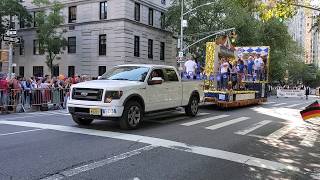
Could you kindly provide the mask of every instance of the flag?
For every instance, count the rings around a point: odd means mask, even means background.
[[[320,105],[318,101],[315,101],[315,102],[306,107],[304,110],[300,111],[301,117],[302,115],[303,120],[307,120],[313,118],[320,117]]]

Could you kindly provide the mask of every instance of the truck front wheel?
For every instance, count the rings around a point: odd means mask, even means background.
[[[138,102],[134,101],[130,101],[125,105],[124,110],[122,116],[120,119],[120,128],[126,130],[139,128],[138,127],[143,118],[143,111],[142,107]]]
[[[93,121],[93,119],[90,119],[82,118],[72,115],[72,117],[73,121],[79,125],[90,125]]]
[[[195,95],[192,95],[189,100],[189,102],[187,106],[185,107],[185,111],[188,116],[193,116],[193,117],[197,115],[198,111],[199,102],[199,98]]]

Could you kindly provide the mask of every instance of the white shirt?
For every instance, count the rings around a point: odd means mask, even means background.
[[[220,67],[221,71],[221,74],[226,73],[228,72],[229,64],[228,62],[223,62],[225,63],[222,63]]]
[[[194,61],[190,60],[186,61],[184,65],[186,69],[186,72],[188,73],[192,72],[191,73],[195,74],[195,71],[197,67],[197,65]]]
[[[263,58],[257,58],[256,60],[255,58],[254,65],[254,69],[256,70],[260,70],[262,67],[264,63],[262,59]]]

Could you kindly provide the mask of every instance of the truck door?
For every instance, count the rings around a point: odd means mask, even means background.
[[[168,90],[166,85],[163,80],[163,83],[161,84],[147,85],[146,90],[147,97],[146,110],[149,111],[159,110],[168,108],[167,101],[168,103]],[[154,77],[160,77],[164,80],[165,79],[163,70],[161,68],[157,68],[152,70],[147,80],[149,81],[150,80]]]
[[[176,107],[181,106],[182,96],[182,83],[180,82],[176,72],[173,68],[166,68],[164,69],[165,77],[165,83],[167,88],[168,94],[168,103],[170,107]]]

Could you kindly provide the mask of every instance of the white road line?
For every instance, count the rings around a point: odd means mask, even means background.
[[[69,116],[71,114],[62,112],[56,112],[52,111],[50,112],[51,111],[47,112],[48,114],[57,115],[65,115]]]
[[[249,117],[242,117],[234,119],[228,121],[217,124],[207,127],[205,128],[207,129],[214,130],[230,125],[244,121],[250,119]]]
[[[191,122],[180,124],[186,126],[191,126],[193,125],[202,123],[215,120],[227,117],[230,115],[219,115],[217,116],[211,117],[203,119],[197,120]]]
[[[288,103],[281,103],[272,105],[274,107],[276,107],[287,104]]]
[[[277,102],[264,102],[263,104],[267,105],[270,104],[275,104]]]
[[[317,136],[320,134],[313,130],[307,130],[306,128],[306,134],[300,144],[302,146],[309,147],[313,147],[315,142],[316,142]]]
[[[136,142],[149,144],[154,146],[158,146],[166,148],[178,150],[195,154],[226,160],[238,163],[261,168],[278,171],[291,171],[300,172],[299,168],[286,164],[281,163],[268,160],[245,155],[222,150],[190,145],[180,142],[163,139],[145,136],[130,134],[120,133],[116,132],[104,131],[89,129],[68,126],[45,124],[39,123],[12,121],[1,121],[0,119],[0,124],[6,124],[20,126],[38,128],[48,129],[57,131],[74,133],[95,136],[104,137],[122,140],[132,141]]]
[[[252,125],[253,126],[250,126],[247,128],[246,129],[235,132],[235,134],[244,135],[245,135],[257,129],[262,127],[262,126],[266,125],[271,122],[273,122],[269,120],[265,120],[263,121],[262,121]]]
[[[272,133],[265,138],[272,140],[277,140],[281,138],[283,136],[287,134],[293,129],[297,126],[289,125],[287,125],[283,127]]]
[[[10,133],[0,134],[0,136],[4,136],[18,134],[29,132],[31,132],[43,130],[45,129],[31,129],[33,130],[29,130],[14,132]]]
[[[95,169],[109,164],[117,162],[124,159],[129,158],[133,156],[138,155],[145,151],[149,151],[157,147],[158,146],[156,146],[149,145],[144,147],[131,151],[118,155],[98,161],[88,164],[83,165],[81,166],[66,170],[54,175],[41,179],[42,180],[58,180],[73,176],[81,173]]]
[[[290,108],[298,106],[303,104],[305,103],[297,103],[299,104],[294,104],[286,106],[284,107]]]

